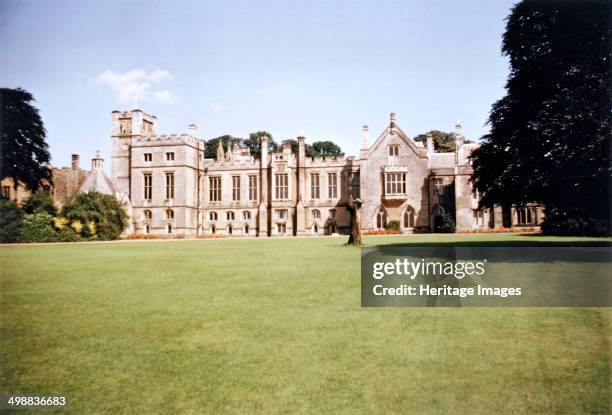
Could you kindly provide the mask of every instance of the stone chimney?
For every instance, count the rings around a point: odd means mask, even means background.
[[[394,112],[393,111],[390,115],[390,128],[395,128],[396,124],[396,113]]]
[[[282,145],[283,147],[282,153],[286,155],[291,154],[291,145],[290,141],[286,140],[284,140]]]
[[[198,128],[197,125],[192,123],[188,127],[188,134],[192,137],[197,138],[197,132]]]
[[[77,154],[72,154],[71,157],[71,168],[74,169],[78,169],[79,167],[79,162],[80,156]]]
[[[427,154],[433,154],[434,152],[434,145],[433,138],[431,134],[427,134],[426,137]]]
[[[98,150],[96,153],[96,157],[92,159],[92,171],[102,171],[103,169],[103,165],[104,159],[100,156],[100,152]]]
[[[369,132],[369,128],[368,125],[363,125],[362,128],[362,143],[361,148],[363,149],[367,149],[368,147]]]

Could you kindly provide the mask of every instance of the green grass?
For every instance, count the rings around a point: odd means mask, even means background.
[[[0,248],[0,319],[1,363],[0,391],[13,393],[66,394],[73,413],[315,413],[516,414],[609,413],[611,408],[611,310],[599,308],[548,308],[542,309],[416,308],[366,309],[360,307],[359,248],[344,246],[345,238],[222,240],[64,244],[40,246],[5,246]],[[584,238],[549,238],[513,235],[422,236],[365,238],[368,245],[415,243],[533,244],[586,242]]]

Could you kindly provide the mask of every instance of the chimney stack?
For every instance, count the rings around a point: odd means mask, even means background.
[[[390,128],[395,128],[396,120],[396,113],[394,112],[393,111],[390,115]]]
[[[198,128],[197,125],[192,123],[188,127],[188,134],[192,137],[197,138],[197,132]]]
[[[361,148],[364,149],[368,149],[369,129],[368,125],[363,125],[362,128],[362,144]]]
[[[427,154],[433,154],[434,152],[434,147],[433,138],[431,134],[427,134],[426,137]]]
[[[72,154],[71,159],[71,168],[74,169],[78,169],[79,167],[79,155],[77,154]]]

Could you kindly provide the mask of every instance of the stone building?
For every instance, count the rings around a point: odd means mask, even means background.
[[[285,142],[278,153],[269,152],[269,141],[264,137],[261,141],[261,158],[255,159],[247,149],[236,146],[225,151],[220,144],[215,159],[204,159],[205,142],[198,138],[196,125],[190,125],[187,133],[179,135],[156,135],[156,117],[138,110],[113,112],[111,188],[114,192],[131,205],[131,232],[189,236],[216,234],[260,236],[295,235],[317,235],[349,232],[350,217],[346,207],[349,194],[364,201],[361,213],[363,230],[385,228],[390,221],[399,221],[401,233],[435,232],[446,217],[454,218],[457,232],[512,226],[536,227],[542,221],[542,208],[536,205],[502,211],[500,207],[478,210],[478,196],[469,183],[472,170],[468,156],[479,145],[465,142],[458,122],[455,128],[456,152],[435,153],[432,138],[428,138],[426,145],[412,140],[399,128],[394,112],[384,131],[370,144],[367,125],[363,127],[363,137],[359,157],[305,157],[305,137],[298,137],[298,154],[292,154],[290,143]]]

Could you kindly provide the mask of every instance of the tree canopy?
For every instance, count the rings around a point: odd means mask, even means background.
[[[95,192],[90,192],[86,193],[77,193],[72,200],[65,204],[60,215],[72,223],[76,222],[80,224],[78,232],[84,237],[96,236],[100,239],[109,240],[117,239],[121,234],[127,224],[128,217],[121,202],[120,202],[112,196]]]
[[[546,217],[542,230],[562,233],[566,223],[582,222],[569,233],[595,234],[610,233],[610,185],[611,181],[610,150],[611,112],[609,92],[610,78],[610,3],[605,0],[564,1],[546,2],[529,0],[515,5],[508,19],[502,47],[503,54],[509,57],[511,68],[506,87],[507,94],[493,105],[489,118],[490,134],[484,136],[482,146],[473,152],[474,183],[481,195],[483,206],[519,204],[541,202],[546,206]]]
[[[441,130],[430,130],[429,132],[417,135],[413,140],[416,142],[421,142],[426,145],[427,138],[427,134],[431,134],[433,140],[434,148],[434,152],[454,152],[456,148],[455,141],[455,137],[453,133],[440,131]],[[471,140],[464,139],[464,143],[471,143]]]
[[[30,93],[20,88],[16,89],[0,88],[0,179],[13,178],[15,189],[20,183],[32,190],[37,190],[43,180],[51,183],[51,172],[47,165],[51,161],[46,140],[46,132],[41,118],[38,109],[32,105],[34,98]]]
[[[32,194],[30,197],[23,202],[22,207],[23,211],[28,214],[32,214],[44,212],[52,216],[56,216],[57,212],[54,201],[49,192],[43,190]]]

